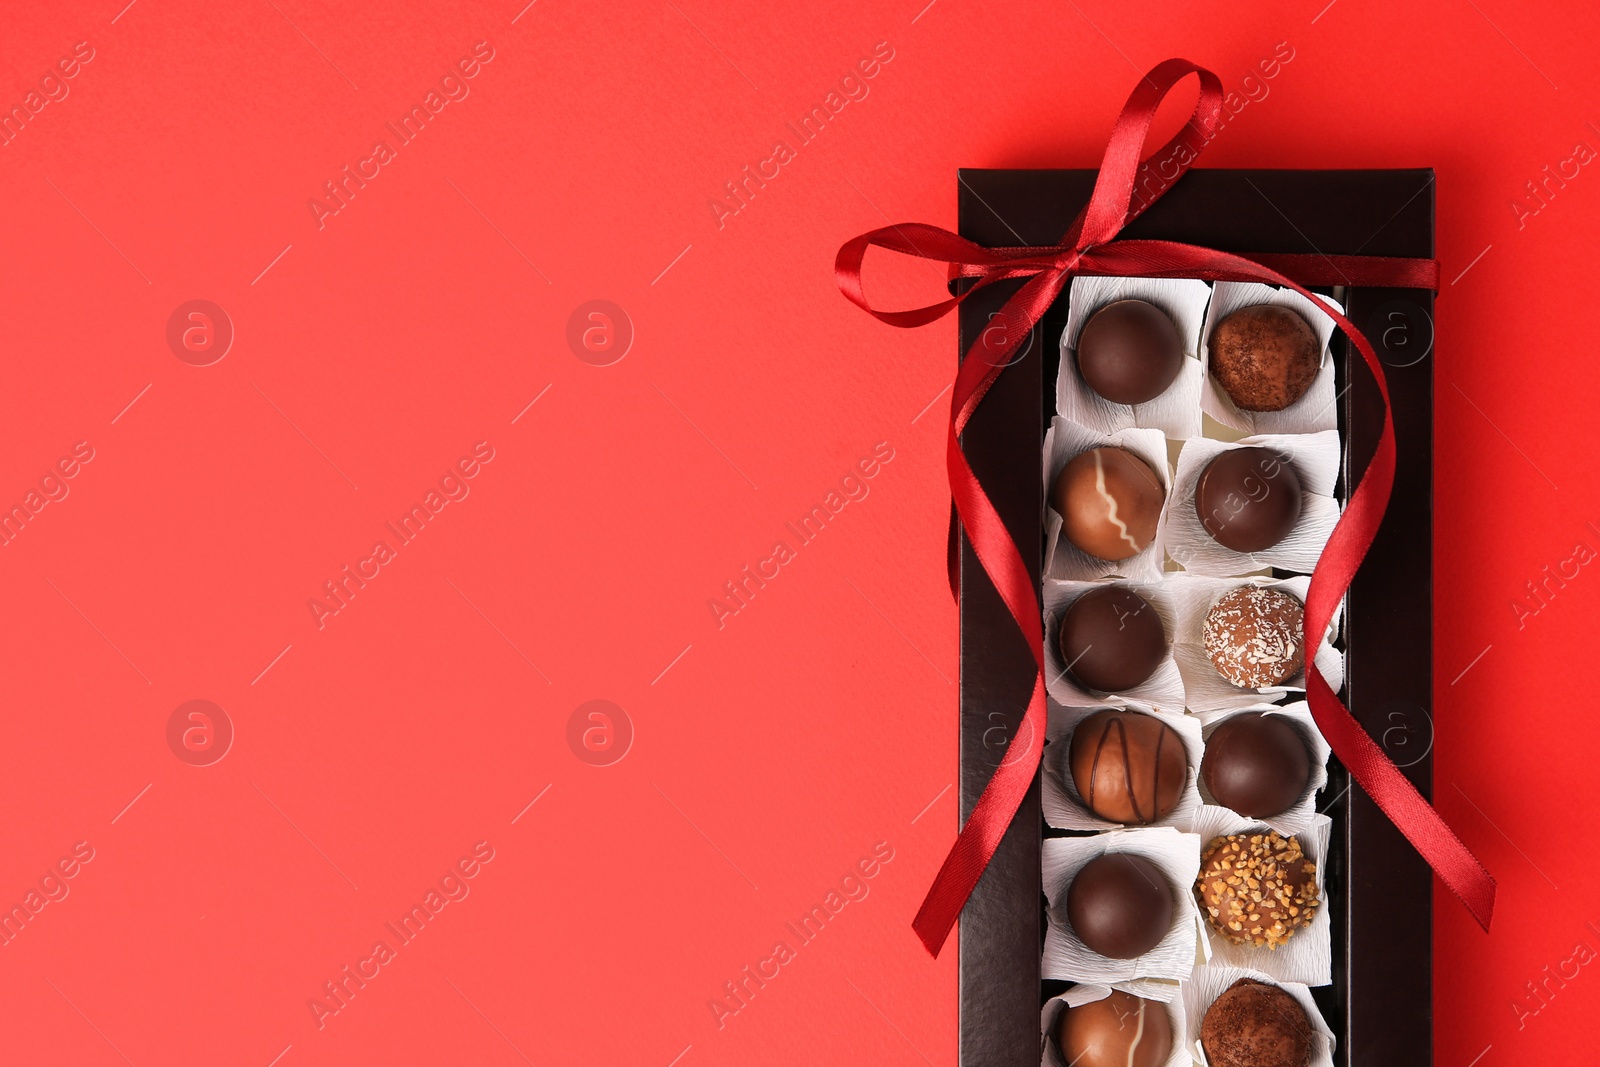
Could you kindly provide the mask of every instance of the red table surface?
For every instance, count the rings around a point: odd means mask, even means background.
[[[0,900],[13,906],[0,953],[1,1059],[26,1064],[953,1064],[956,952],[930,961],[908,924],[955,831],[957,630],[946,586],[943,442],[955,323],[899,332],[870,321],[836,293],[830,265],[841,240],[891,219],[953,224],[956,167],[1090,167],[1138,74],[1174,54],[1211,66],[1248,104],[1203,156],[1210,167],[1436,167],[1443,288],[1437,307],[1436,802],[1501,885],[1490,936],[1441,889],[1435,897],[1437,1064],[1573,1062],[1589,1053],[1599,995],[1592,703],[1568,678],[1592,661],[1600,583],[1592,341],[1599,141],[1593,7],[1464,0],[1223,5],[813,3],[752,11],[707,0],[350,5],[304,0],[80,2],[8,7],[0,40],[5,215],[0,500],[10,518],[0,562],[3,601]],[[913,267],[879,290],[908,301],[938,289],[940,272]],[[197,298],[222,308],[234,337],[220,352],[220,318],[168,320]],[[838,509],[809,541],[795,532],[817,504]],[[592,299],[612,302],[610,319],[568,321]]]

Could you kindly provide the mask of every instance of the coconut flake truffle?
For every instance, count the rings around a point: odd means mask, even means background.
[[[1300,600],[1278,589],[1247,584],[1222,595],[1208,611],[1203,624],[1203,649],[1220,675],[1234,686],[1256,689],[1280,685],[1304,667],[1304,610]]]

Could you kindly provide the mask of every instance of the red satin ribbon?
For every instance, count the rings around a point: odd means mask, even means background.
[[[1041,607],[1028,567],[961,451],[958,437],[997,376],[1073,275],[1172,277],[1267,282],[1311,296],[1305,285],[1357,285],[1438,290],[1438,263],[1433,260],[1324,255],[1237,255],[1169,241],[1115,239],[1118,233],[1182,175],[1215,133],[1222,110],[1223,87],[1214,73],[1177,58],[1160,64],[1136,86],[1114,127],[1090,201],[1056,247],[986,249],[938,227],[910,223],[876,230],[843,244],[836,259],[836,280],[845,297],[883,322],[902,328],[919,327],[946,314],[975,290],[1004,279],[1027,279],[968,350],[954,384],[947,444],[948,477],[954,502],[973,549],[1032,650],[1037,670],[1023,723],[951,849],[912,926],[930,952],[936,956],[1031,785],[1041,758],[1046,715]],[[1307,662],[1308,702],[1322,734],[1351,774],[1487,930],[1493,910],[1496,883],[1482,866],[1348,711],[1314,663]],[[1385,418],[1378,446],[1314,570],[1305,605],[1305,637],[1310,647],[1326,631],[1379,527],[1393,484],[1395,449],[1384,371],[1369,342],[1344,315],[1326,309],[1361,354],[1383,395]],[[860,274],[866,251],[874,246],[906,255],[947,262],[956,274],[978,279],[965,293],[926,307],[902,311],[878,310],[864,296]],[[1189,73],[1200,77],[1199,100],[1186,126],[1157,152],[1140,161],[1157,105]],[[1136,179],[1157,158],[1177,172],[1151,197],[1132,203]]]

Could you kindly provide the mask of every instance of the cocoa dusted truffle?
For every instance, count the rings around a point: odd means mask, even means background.
[[[1322,347],[1316,332],[1299,313],[1281,305],[1254,305],[1227,314],[1214,328],[1209,344],[1209,367],[1212,377],[1241,411],[1267,412],[1283,410],[1301,398],[1311,386],[1321,366]]]
[[[1225,594],[1208,610],[1203,623],[1203,648],[1218,673],[1233,686],[1257,689],[1279,685],[1298,673],[1304,666],[1303,606],[1297,598],[1278,589],[1246,584]]]
[[[1197,515],[1207,533],[1222,546],[1237,552],[1257,552],[1273,547],[1290,534],[1299,518],[1302,505],[1302,490],[1299,477],[1286,459],[1267,447],[1246,446],[1227,449],[1209,461],[1196,484],[1195,504]]]
[[[1201,1025],[1201,1043],[1211,1067],[1309,1067],[1312,1053],[1312,1024],[1301,1004],[1289,993],[1277,986],[1242,977],[1217,998],[1207,1010]]]
[[[1176,807],[1187,779],[1187,755],[1181,738],[1170,726],[1150,714],[1109,709],[1092,714],[1078,724],[1071,738],[1069,761],[1074,786],[1087,808],[1103,819],[1122,824],[1147,825],[1167,816]]]
[[[1068,672],[1086,688],[1106,693],[1127,691],[1143,683],[1158,669],[1166,653],[1166,632],[1156,609],[1140,595],[1122,586],[1108,585],[1092,589],[1074,600],[1062,617],[1058,644]]]
[[[1058,1020],[1056,1030],[1057,1043],[1066,1062],[1074,1067],[1161,1067],[1170,1057],[1174,1045],[1171,1017],[1165,1005],[1114,988],[1108,997],[1063,1010]]]
[[[1096,448],[1074,457],[1063,469],[1054,486],[1051,502],[1063,520],[1063,533],[1072,544],[1092,556],[1112,562],[1128,559],[1147,549],[1153,541],[1166,492],[1159,477],[1144,460],[1126,449],[1108,446]]]
[[[1144,954],[1160,943],[1171,927],[1174,911],[1173,893],[1162,869],[1146,857],[1124,853],[1106,853],[1091,860],[1078,871],[1067,892],[1067,919],[1079,939],[1092,951],[1114,959],[1132,959]]]
[[[1273,818],[1297,804],[1311,783],[1312,761],[1304,736],[1285,716],[1252,712],[1231,716],[1218,725],[1206,740],[1200,776],[1214,801],[1250,818]]]
[[[1130,405],[1148,402],[1163,393],[1178,376],[1184,359],[1183,342],[1172,319],[1160,308],[1144,300],[1128,299],[1112,302],[1093,313],[1080,332],[1075,353],[1079,370],[1091,390],[1113,403]]]
[[[1298,840],[1267,831],[1229,835],[1212,840],[1203,853],[1195,889],[1208,923],[1218,934],[1236,943],[1275,949],[1286,942],[1297,930],[1309,925],[1320,903],[1315,864],[1305,857]]]

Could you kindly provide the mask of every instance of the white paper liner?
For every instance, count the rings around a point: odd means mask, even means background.
[[[1238,980],[1246,978],[1277,985],[1295,998],[1304,1010],[1312,1026],[1312,1055],[1309,1067],[1333,1067],[1334,1035],[1317,1007],[1309,989],[1302,983],[1276,980],[1270,975],[1252,969],[1213,964],[1197,967],[1191,980],[1185,983],[1182,998],[1184,1002],[1187,1051],[1201,1067],[1210,1067],[1199,1038],[1206,1010]]]
[[[1200,351],[1203,370],[1201,405],[1204,413],[1223,424],[1249,434],[1310,433],[1337,428],[1335,373],[1329,344],[1338,326],[1320,306],[1294,291],[1254,282],[1219,282],[1215,283],[1201,334]],[[1244,307],[1264,304],[1284,306],[1299,313],[1314,329],[1321,345],[1321,367],[1311,386],[1299,400],[1278,412],[1249,412],[1240,410],[1209,374],[1209,342],[1216,325],[1230,313]],[[1318,294],[1318,299],[1342,313],[1339,303]]]
[[[1312,815],[1310,828],[1294,835],[1308,859],[1317,865],[1315,879],[1321,900],[1309,925],[1296,930],[1280,948],[1237,944],[1216,933],[1202,914],[1202,950],[1208,964],[1255,969],[1279,982],[1297,982],[1312,986],[1331,984],[1331,904],[1326,897],[1325,860],[1331,834],[1331,819],[1322,815]],[[1194,833],[1199,837],[1202,854],[1214,839],[1227,835],[1261,831],[1265,821],[1246,818],[1226,808],[1203,804],[1193,819]]]
[[[1327,765],[1332,750],[1317,728],[1307,702],[1300,701],[1284,705],[1263,704],[1209,713],[1200,717],[1203,725],[1202,734],[1207,739],[1227,719],[1245,712],[1259,712],[1283,717],[1302,734],[1311,758],[1312,772],[1307,788],[1295,805],[1276,816],[1251,820],[1242,815],[1236,816],[1252,825],[1264,825],[1284,836],[1301,836],[1312,830],[1320,817],[1316,812],[1316,795],[1328,784]],[[1224,810],[1206,788],[1202,778],[1196,784],[1204,805]],[[1192,815],[1190,826],[1199,829]],[[1305,931],[1300,931],[1293,936],[1297,940]],[[1202,842],[1202,851],[1209,842],[1209,838]],[[1303,838],[1302,847],[1307,847]]]
[[[1179,994],[1178,983],[1189,976],[1197,960],[1200,920],[1191,889],[1199,870],[1199,837],[1167,827],[1109,831],[1089,837],[1049,838],[1043,842],[1043,888],[1050,904],[1041,971],[1044,978],[1112,985],[1143,997],[1168,1003]],[[1126,853],[1144,857],[1164,871],[1173,893],[1173,920],[1170,929],[1154,949],[1130,960],[1111,959],[1089,950],[1072,931],[1066,915],[1067,889],[1079,869],[1093,858],[1106,853]]]
[[[1199,357],[1200,338],[1212,287],[1197,279],[1167,279],[1097,276],[1077,276],[1071,282],[1068,317],[1061,341],[1061,356],[1056,387],[1057,413],[1103,435],[1134,427],[1158,428],[1170,440],[1201,436],[1201,392],[1204,373]],[[1075,350],[1083,326],[1092,314],[1108,304],[1125,299],[1139,299],[1160,307],[1173,321],[1182,340],[1185,357],[1181,371],[1165,392],[1148,402],[1132,406],[1111,402],[1093,391],[1078,372]]]
[[[1062,707],[1050,701],[1047,714],[1047,745],[1044,752],[1041,801],[1043,814],[1048,824],[1058,829],[1099,831],[1121,829],[1122,825],[1097,817],[1084,805],[1071,776],[1069,757],[1072,733],[1083,720],[1104,708]],[[1202,801],[1198,786],[1198,774],[1203,752],[1202,722],[1194,716],[1131,703],[1124,705],[1128,710],[1152,715],[1174,730],[1183,743],[1187,762],[1187,778],[1174,811],[1150,825],[1188,830]]]
[[[1261,435],[1230,443],[1199,437],[1183,443],[1167,504],[1167,514],[1158,536],[1168,554],[1187,571],[1212,576],[1240,575],[1271,568],[1310,574],[1339,518],[1340,506],[1332,496],[1341,460],[1339,435],[1335,429],[1311,434]],[[1226,548],[1212,538],[1196,512],[1194,499],[1197,483],[1208,463],[1225,450],[1248,446],[1263,446],[1286,458],[1302,484],[1302,514],[1288,536],[1278,544],[1256,553],[1239,553]]]
[[[1143,552],[1120,562],[1105,561],[1081,551],[1062,534],[1062,518],[1049,503],[1056,478],[1072,458],[1094,448],[1106,446],[1122,447],[1144,460],[1159,479],[1169,503],[1173,492],[1165,438],[1159,429],[1131,428],[1104,435],[1059,416],[1053,419],[1044,441],[1044,459],[1046,514],[1046,560],[1045,577],[1060,580],[1087,581],[1114,575],[1145,582],[1159,582],[1163,572],[1163,526],[1168,511],[1164,504],[1153,541]]]
[[[1109,582],[1081,582],[1044,580],[1043,597],[1047,691],[1058,703],[1075,707],[1121,706],[1131,700],[1179,711],[1185,706],[1185,683],[1174,654],[1174,639],[1181,621],[1169,592],[1169,583],[1164,581],[1146,582],[1119,581]],[[1062,615],[1081,596],[1101,585],[1114,585],[1129,589],[1147,601],[1158,614],[1167,637],[1167,650],[1155,672],[1144,683],[1123,692],[1104,694],[1082,687],[1069,671],[1061,650],[1059,638]]]
[[[1051,1036],[1061,1013],[1068,1007],[1075,1007],[1105,999],[1112,993],[1112,987],[1093,984],[1078,984],[1046,1002],[1041,1011],[1042,1067],[1070,1067]],[[1191,1067],[1192,1059],[1188,1050],[1185,998],[1180,996],[1162,1005],[1169,1017],[1172,1033],[1172,1052],[1160,1067]],[[1151,1016],[1147,1009],[1146,1020],[1148,1026]]]
[[[1277,686],[1242,689],[1220,676],[1204,648],[1204,621],[1212,605],[1225,594],[1246,584],[1282,590],[1304,604],[1311,580],[1307,574],[1283,579],[1259,578],[1218,578],[1184,573],[1171,574],[1164,584],[1167,601],[1176,611],[1177,624],[1171,634],[1173,655],[1182,677],[1187,709],[1199,713],[1246,706],[1275,699],[1285,693],[1306,691],[1306,672],[1304,668]],[[1314,662],[1336,693],[1342,686],[1344,675],[1344,656],[1332,643],[1339,633],[1343,608],[1342,600],[1331,625],[1314,652]]]

